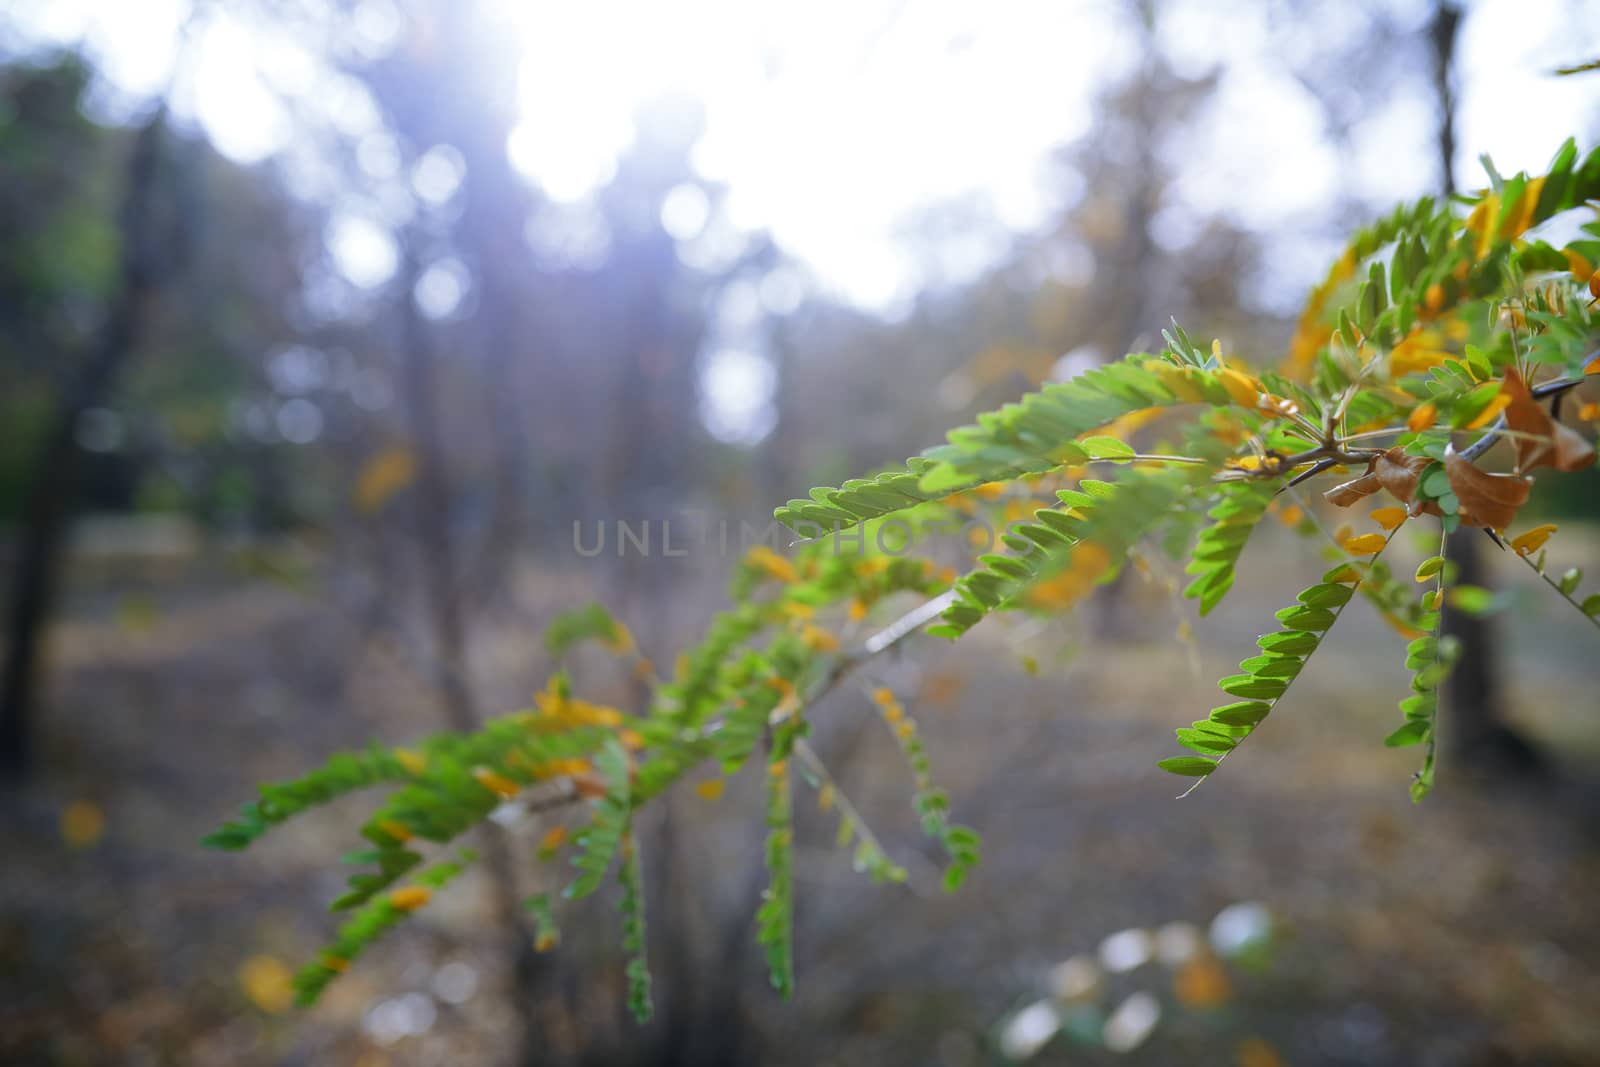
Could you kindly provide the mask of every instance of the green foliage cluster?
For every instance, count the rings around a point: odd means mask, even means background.
[[[1253,370],[1217,342],[1201,346],[1174,323],[1161,353],[1138,354],[1040,390],[951,432],[946,443],[888,473],[817,490],[775,512],[802,539],[790,553],[754,548],[732,574],[732,601],[664,679],[639,655],[625,626],[596,605],[554,621],[546,636],[552,656],[593,640],[629,661],[650,695],[629,712],[582,701],[567,673],[558,671],[536,703],[469,734],[441,734],[413,750],[376,749],[335,759],[295,781],[271,785],[207,843],[239,850],[291,816],[361,787],[390,791],[360,832],[373,847],[346,858],[364,867],[333,907],[359,910],[326,956],[301,975],[306,1000],[465,863],[438,867],[395,889],[424,860],[418,842],[445,847],[505,803],[579,823],[567,899],[592,894],[618,865],[631,1005],[642,1018],[650,1005],[635,812],[696,773],[705,796],[754,760],[764,764],[767,888],[755,912],[756,934],[779,992],[793,989],[794,771],[817,788],[819,806],[839,813],[839,842],[874,881],[906,877],[809,747],[810,716],[821,699],[913,632],[955,639],[995,612],[1066,614],[1148,549],[1171,554],[1192,576],[1185,593],[1207,616],[1226,598],[1254,532],[1270,513],[1301,535],[1324,540],[1334,566],[1300,593],[1219,689],[1230,699],[1176,734],[1191,754],[1160,761],[1165,770],[1203,782],[1277,707],[1359,591],[1403,637],[1413,682],[1389,745],[1426,746],[1412,794],[1420,799],[1432,785],[1438,685],[1456,653],[1437,633],[1442,606],[1492,611],[1493,597],[1455,583],[1439,557],[1406,582],[1380,558],[1395,537],[1425,525],[1440,539],[1481,529],[1519,557],[1589,622],[1600,628],[1600,595],[1580,596],[1581,574],[1546,575],[1542,546],[1553,527],[1512,532],[1535,469],[1575,472],[1594,467],[1594,446],[1560,418],[1559,400],[1597,370],[1600,223],[1586,220],[1577,239],[1558,247],[1529,232],[1550,218],[1600,200],[1600,150],[1582,158],[1570,142],[1541,177],[1491,175],[1490,188],[1446,203],[1423,198],[1358,233],[1310,298],[1287,357],[1276,370]],[[946,855],[945,886],[956,889],[979,858],[977,834],[950,821],[948,796],[934,785],[925,743],[894,692],[880,686],[870,693],[910,763],[914,811]],[[912,543],[916,530],[1003,528],[961,575]],[[1330,532],[1300,486],[1341,471],[1346,480],[1322,493],[1335,508],[1381,502],[1368,516],[1383,533]],[[528,901],[542,947],[557,941],[552,897]],[[544,861],[562,853],[564,823],[552,827],[536,853]],[[1496,448],[1510,472],[1490,471],[1482,460]]]

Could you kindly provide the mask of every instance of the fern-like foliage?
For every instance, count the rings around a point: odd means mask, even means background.
[[[586,701],[561,669],[529,707],[469,731],[339,756],[294,780],[269,784],[204,843],[237,852],[293,816],[361,789],[383,794],[358,831],[366,846],[345,858],[358,867],[332,908],[352,912],[322,956],[302,971],[296,990],[308,1004],[373,941],[424,905],[471,859],[436,855],[506,804],[536,815],[545,836],[527,853],[546,860],[574,844],[569,898],[591,895],[617,867],[630,1005],[640,1019],[651,1010],[636,812],[703,768],[707,795],[752,763],[764,769],[767,888],[756,912],[756,935],[779,993],[793,990],[794,842],[792,774],[811,781],[859,870],[892,887],[907,877],[805,741],[823,698],[866,662],[920,631],[955,639],[996,614],[1067,615],[1153,542],[1182,563],[1201,616],[1221,609],[1258,528],[1273,513],[1298,534],[1319,537],[1331,522],[1300,495],[1319,488],[1331,508],[1365,507],[1386,533],[1333,534],[1340,561],[1277,615],[1278,625],[1219,687],[1230,699],[1176,734],[1189,753],[1158,764],[1201,783],[1274,712],[1357,592],[1404,638],[1414,682],[1388,744],[1426,746],[1412,794],[1419,799],[1433,786],[1438,685],[1455,652],[1437,633],[1441,601],[1482,607],[1483,591],[1451,588],[1442,556],[1427,561],[1416,580],[1435,586],[1423,594],[1377,557],[1399,530],[1435,524],[1441,537],[1490,530],[1586,619],[1600,628],[1600,595],[1580,596],[1581,573],[1547,574],[1542,546],[1554,527],[1512,531],[1534,473],[1592,468],[1594,446],[1560,418],[1559,398],[1600,370],[1600,220],[1530,234],[1550,218],[1600,202],[1600,150],[1582,157],[1569,141],[1542,176],[1490,174],[1488,189],[1447,202],[1424,198],[1357,232],[1308,300],[1286,357],[1265,370],[1171,325],[1161,352],[1134,355],[1031,393],[950,433],[946,442],[886,473],[815,490],[775,512],[802,540],[786,550],[757,545],[732,570],[730,601],[662,679],[623,623],[595,604],[556,618],[544,636],[547,655],[561,662],[583,641],[612,651],[649,694],[627,711]],[[923,830],[946,854],[945,887],[957,889],[980,857],[977,833],[952,821],[949,797],[932,783],[927,740],[891,690],[873,696],[911,768],[911,798]],[[1004,531],[960,572],[915,541],[921,526]],[[559,942],[550,894],[526,902],[541,950]],[[1509,474],[1479,465],[1497,447]]]
[[[793,840],[791,780],[787,756],[776,749],[774,757],[767,765],[765,858],[769,881],[757,914],[757,941],[765,951],[771,982],[781,996],[790,997],[794,983],[792,938],[793,916]]]

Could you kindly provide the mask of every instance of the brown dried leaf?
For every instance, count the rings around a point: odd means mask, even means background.
[[[1404,504],[1412,505],[1420,473],[1431,461],[1426,457],[1409,455],[1401,448],[1395,446],[1369,463],[1367,474],[1332,488],[1324,493],[1325,499],[1337,506],[1346,507],[1382,489],[1386,489]],[[1437,506],[1430,502],[1422,510],[1431,514],[1439,514]]]
[[[1408,504],[1412,502],[1421,471],[1432,462],[1425,456],[1408,455],[1401,447],[1393,447],[1378,458],[1374,466],[1374,473],[1383,487],[1398,499]]]
[[[1525,472],[1544,466],[1551,466],[1560,471],[1569,472],[1585,469],[1594,463],[1595,447],[1574,430],[1555,421],[1545,409],[1533,396],[1527,384],[1516,369],[1507,368],[1502,385],[1502,394],[1511,397],[1505,413],[1507,427],[1520,435],[1513,440],[1518,472]]]
[[[1531,483],[1523,477],[1509,474],[1493,474],[1482,471],[1452,450],[1446,453],[1445,466],[1451,487],[1460,502],[1459,516],[1463,524],[1499,530],[1506,528],[1515,520],[1517,511],[1528,498]]]
[[[1551,465],[1557,470],[1563,472],[1573,472],[1587,469],[1594,464],[1596,457],[1596,446],[1572,428],[1560,423],[1554,423],[1554,445]]]
[[[1376,475],[1371,472],[1371,464],[1366,474],[1325,491],[1324,496],[1331,503],[1340,507],[1346,507],[1378,491],[1381,485]]]

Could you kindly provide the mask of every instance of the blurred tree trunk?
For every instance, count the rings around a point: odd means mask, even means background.
[[[22,779],[31,768],[33,757],[33,719],[42,664],[43,640],[57,597],[71,516],[84,457],[75,434],[82,413],[108,402],[120,374],[138,346],[147,307],[163,275],[176,261],[178,243],[156,233],[161,214],[155,204],[161,142],[165,131],[165,108],[157,108],[135,136],[125,175],[120,225],[121,246],[119,274],[104,318],[74,379],[64,390],[40,451],[19,542],[7,615],[8,648],[0,688],[0,775]]]
[[[460,568],[455,551],[445,453],[438,408],[433,346],[427,325],[421,320],[412,294],[419,273],[414,253],[407,249],[401,290],[405,401],[417,463],[414,503],[414,531],[445,719],[453,730],[469,733],[482,725],[467,672]],[[522,919],[514,859],[497,826],[481,830],[483,863],[489,876],[492,920],[502,935],[511,939],[513,1007],[512,1063],[530,1065],[549,1062],[548,1051],[534,1041],[529,1008],[538,985],[539,963]]]
[[[1460,641],[1461,654],[1443,689],[1449,719],[1444,732],[1456,760],[1469,766],[1500,771],[1530,771],[1544,763],[1534,747],[1503,721],[1501,662],[1491,620],[1443,607],[1441,632]],[[1455,94],[1451,79],[1462,13],[1453,3],[1442,2],[1435,9],[1429,31],[1434,55],[1434,84],[1439,113],[1438,146],[1442,193],[1454,196],[1453,160],[1455,152]],[[1464,527],[1447,540],[1446,557],[1456,565],[1456,582],[1487,587],[1493,583],[1484,555],[1484,538]]]

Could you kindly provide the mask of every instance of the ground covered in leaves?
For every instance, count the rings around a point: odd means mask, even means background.
[[[1321,563],[1306,547],[1252,544],[1236,592],[1191,646],[1175,636],[1182,616],[1138,576],[1086,610],[1113,636],[1087,637],[1090,627],[998,627],[950,650],[925,640],[861,677],[904,693],[960,820],[984,832],[984,862],[958,897],[943,897],[908,802],[908,774],[861,687],[845,687],[814,712],[818,748],[911,878],[907,886],[871,888],[832,847],[832,818],[799,793],[797,999],[782,1006],[768,992],[749,930],[761,883],[759,782],[737,780],[717,800],[685,787],[643,825],[660,1017],[642,1030],[624,1019],[612,902],[598,897],[565,916],[565,941],[513,995],[505,935],[487,923],[483,879],[471,875],[337,983],[309,1014],[287,1008],[287,975],[326,939],[359,798],[281,830],[243,857],[203,852],[196,843],[262,780],[290,775],[312,760],[376,737],[398,743],[439,727],[439,713],[401,638],[382,638],[324,591],[245,581],[215,564],[191,563],[162,574],[80,574],[56,635],[40,773],[0,796],[0,1061],[33,1064],[497,1064],[509,1062],[513,1012],[531,1020],[542,1062],[990,1063],[1015,1012],[1061,992],[1060,1013],[1086,1022],[1083,1044],[1058,1035],[1031,1062],[1279,1064],[1582,1064],[1600,1060],[1600,835],[1593,629],[1510,560],[1500,570],[1518,593],[1504,618],[1513,720],[1549,755],[1550,771],[1534,780],[1468,780],[1446,763],[1433,798],[1413,807],[1405,792],[1418,752],[1382,748],[1406,689],[1403,643],[1364,607],[1352,608],[1266,726],[1186,801],[1154,763],[1172,750],[1171,732],[1219,702],[1213,684]],[[531,572],[506,611],[478,632],[473,665],[485,707],[515,708],[541,680],[536,628],[570,592]],[[1244,959],[1143,962],[1130,930],[1198,931],[1237,902],[1256,902],[1272,917],[1271,934]],[[1137,992],[1152,993],[1161,1018],[1134,1050],[1113,1053],[1092,1037],[1104,1013]],[[1551,542],[1552,560],[1588,563],[1600,538],[1566,530]],[[715,606],[710,595],[678,598],[671,634]],[[528,868],[544,825],[509,829]],[[637,624],[646,650],[667,656],[677,640]],[[627,701],[626,681],[608,679],[595,697]],[[556,883],[548,868],[522,888]]]

